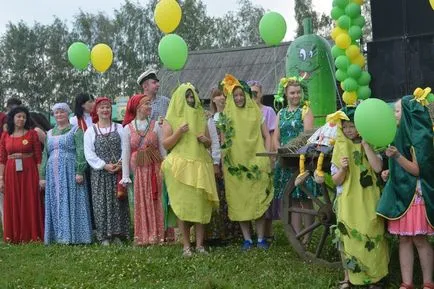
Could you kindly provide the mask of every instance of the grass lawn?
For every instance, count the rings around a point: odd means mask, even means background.
[[[45,246],[41,244],[11,245],[0,243],[0,288],[292,288],[336,288],[336,283],[343,275],[342,271],[304,262],[294,252],[289,245],[280,224],[276,224],[277,239],[269,251],[253,250],[245,253],[240,251],[238,243],[223,247],[212,247],[208,256],[195,256],[187,260],[181,256],[181,245],[155,246],[151,247],[117,246],[103,247],[99,245],[81,246],[65,246],[59,245]],[[387,288],[398,288],[400,276],[396,244],[394,241],[391,272],[388,282]],[[420,271],[417,265],[416,277],[420,277]]]

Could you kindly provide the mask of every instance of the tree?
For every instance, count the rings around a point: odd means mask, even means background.
[[[303,22],[303,19],[308,17],[312,18],[313,29],[313,33],[315,33],[326,38],[328,38],[330,34],[332,22],[330,17],[325,14],[319,14],[312,9],[312,0],[295,0],[295,4],[294,8],[295,10],[295,15],[296,21],[298,25],[296,31],[296,37],[302,36],[304,34],[302,22]]]
[[[365,1],[363,5],[362,6],[362,14],[365,18],[365,21],[366,23],[363,29],[363,40],[365,43],[368,42],[372,41],[372,29],[371,10],[370,1]]]
[[[213,19],[207,15],[206,11],[206,7],[201,0],[185,0],[180,2],[183,13],[183,16],[180,24],[176,31],[176,33],[180,35],[185,40],[188,45],[190,50],[208,49],[213,47]]]

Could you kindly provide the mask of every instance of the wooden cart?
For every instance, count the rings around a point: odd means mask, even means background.
[[[281,218],[287,238],[294,249],[301,258],[307,261],[318,263],[328,266],[335,267],[341,266],[338,250],[332,242],[331,227],[336,224],[336,217],[333,208],[335,196],[334,190],[325,184],[320,184],[321,196],[317,197],[304,185],[299,186],[307,196],[313,201],[314,205],[313,209],[300,208],[293,205],[293,200],[290,193],[295,189],[294,181],[299,172],[299,154],[291,152],[290,148],[280,147],[275,155],[282,167],[292,171],[292,176],[286,185],[281,207]],[[313,224],[303,229],[298,233],[295,232],[291,223],[291,213],[297,213],[310,215],[315,217]],[[306,154],[305,169],[310,171],[312,176],[316,167],[319,154]],[[331,154],[324,158],[323,171],[330,171]],[[310,236],[308,244],[303,244],[302,240],[308,233]],[[266,156],[271,154],[263,153],[258,155]]]

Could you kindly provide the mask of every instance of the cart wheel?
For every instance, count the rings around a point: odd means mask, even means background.
[[[320,185],[323,196],[318,197],[314,196],[303,184],[299,186],[303,191],[312,201],[314,205],[312,209],[295,206],[296,200],[291,198],[291,192],[295,189],[294,182],[298,172],[294,172],[291,177],[286,186],[282,204],[282,220],[287,238],[297,253],[302,259],[332,267],[341,267],[338,251],[332,243],[330,233],[330,227],[336,224],[336,217],[333,211],[333,205],[329,193],[329,188],[324,184]],[[308,215],[314,217],[313,223],[296,233],[291,223],[291,217],[292,213],[299,213],[302,215]]]

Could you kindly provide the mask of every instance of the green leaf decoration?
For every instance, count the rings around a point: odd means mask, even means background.
[[[353,153],[353,157],[356,165],[359,166],[362,164],[362,156],[361,152],[357,151],[356,151],[354,152]]]
[[[340,221],[337,225],[337,227],[342,235],[346,235],[349,236],[346,226],[341,222]]]
[[[259,180],[261,176],[261,171],[257,165],[252,165],[250,168],[242,164],[235,165],[230,157],[230,151],[233,144],[232,138],[235,136],[235,131],[232,125],[232,120],[223,113],[221,113],[218,121],[217,122],[217,128],[223,133],[225,142],[221,144],[221,148],[224,154],[224,164],[227,165],[228,172],[232,175],[242,178],[243,174],[250,180]]]
[[[376,244],[371,240],[369,240],[365,243],[365,247],[369,252],[371,251],[375,248]]]
[[[369,173],[366,169],[366,171],[361,172],[360,177],[360,183],[363,188],[365,188],[373,185],[373,181],[372,176],[367,173]]]

